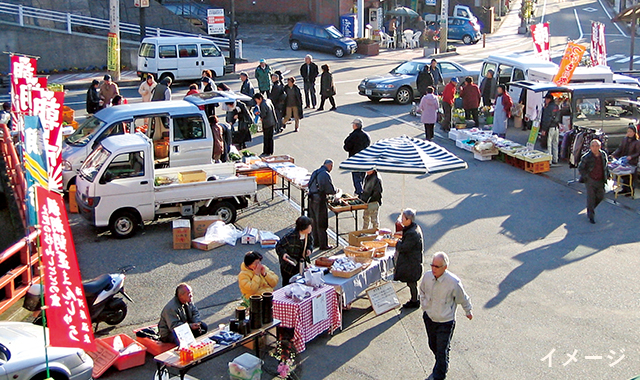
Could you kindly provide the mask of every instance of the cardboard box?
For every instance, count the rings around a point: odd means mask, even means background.
[[[193,239],[191,243],[192,247],[201,250],[208,251],[222,246],[226,244],[224,242],[210,241],[203,237],[198,237],[200,238]]]
[[[191,228],[190,221],[186,219],[180,219],[178,220],[174,220],[172,224],[173,236],[173,249],[179,250],[182,249],[191,249]]]
[[[193,224],[192,228],[193,238],[203,237],[206,233],[207,228],[216,221],[221,221],[220,217],[216,215],[206,215],[202,216],[193,216]]]
[[[349,245],[354,246],[360,246],[361,241],[370,241],[375,240],[377,236],[376,233],[376,229],[367,229],[354,231],[348,233],[348,241]],[[360,236],[365,235],[367,236]]]
[[[473,153],[476,160],[483,161],[489,161],[493,158],[492,157],[491,155],[483,155],[474,151]]]
[[[241,244],[256,244],[258,240],[258,231],[256,228],[246,227],[241,238]]]
[[[179,172],[178,176],[179,182],[183,184],[185,183],[202,182],[206,181],[207,177],[206,172],[202,170],[195,170],[191,171]]]

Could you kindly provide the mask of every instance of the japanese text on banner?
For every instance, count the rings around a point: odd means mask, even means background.
[[[55,92],[44,89],[32,89],[31,94],[33,115],[39,116],[44,130],[44,140],[47,153],[49,181],[49,189],[58,190],[62,190],[62,159],[61,155],[62,145],[62,127],[61,127],[63,116],[62,112],[64,99],[64,92]]]
[[[543,60],[550,61],[549,23],[544,23],[540,24],[531,25],[531,31],[534,47],[534,53],[536,57]]]
[[[606,52],[605,25],[599,22],[594,21],[592,24],[591,45],[590,49],[590,53],[591,61],[593,66],[603,65],[607,66]]]
[[[17,90],[19,79],[34,79],[36,76],[37,59],[23,56],[12,55],[10,59],[11,71],[11,104],[12,126],[12,130],[15,132],[21,130],[23,126],[22,115],[18,109],[18,105],[20,101],[20,94]],[[42,78],[45,80],[45,88],[46,86],[46,78]]]
[[[81,280],[77,260],[64,203],[61,195],[37,186],[36,191],[38,206],[38,215],[41,228],[41,253],[44,270],[44,280],[46,312],[47,321],[50,332],[50,345],[57,347],[76,347],[91,351],[96,349],[92,330],[91,321]]]
[[[565,85],[570,82],[571,79],[575,70],[578,66],[586,49],[584,46],[571,42],[569,42],[562,58],[559,70],[553,80],[556,85],[561,86]]]

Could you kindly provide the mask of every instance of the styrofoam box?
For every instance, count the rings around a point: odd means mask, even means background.
[[[478,153],[474,152],[474,157],[476,160],[483,161],[489,161],[493,158],[492,157],[491,155],[482,155]]]
[[[458,130],[454,129],[453,129],[449,131],[448,134],[449,139],[454,140],[454,141],[457,140],[458,132]]]

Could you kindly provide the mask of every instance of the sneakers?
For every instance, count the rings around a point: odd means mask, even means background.
[[[420,306],[420,302],[418,301],[407,301],[402,307],[406,309],[412,309],[417,308]]]

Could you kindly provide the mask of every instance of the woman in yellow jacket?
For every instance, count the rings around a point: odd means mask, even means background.
[[[238,276],[239,287],[244,297],[248,298],[253,295],[261,295],[265,292],[272,292],[279,280],[279,278],[276,274],[261,263],[263,257],[260,253],[253,251],[245,253],[244,261],[241,265],[241,271]]]

